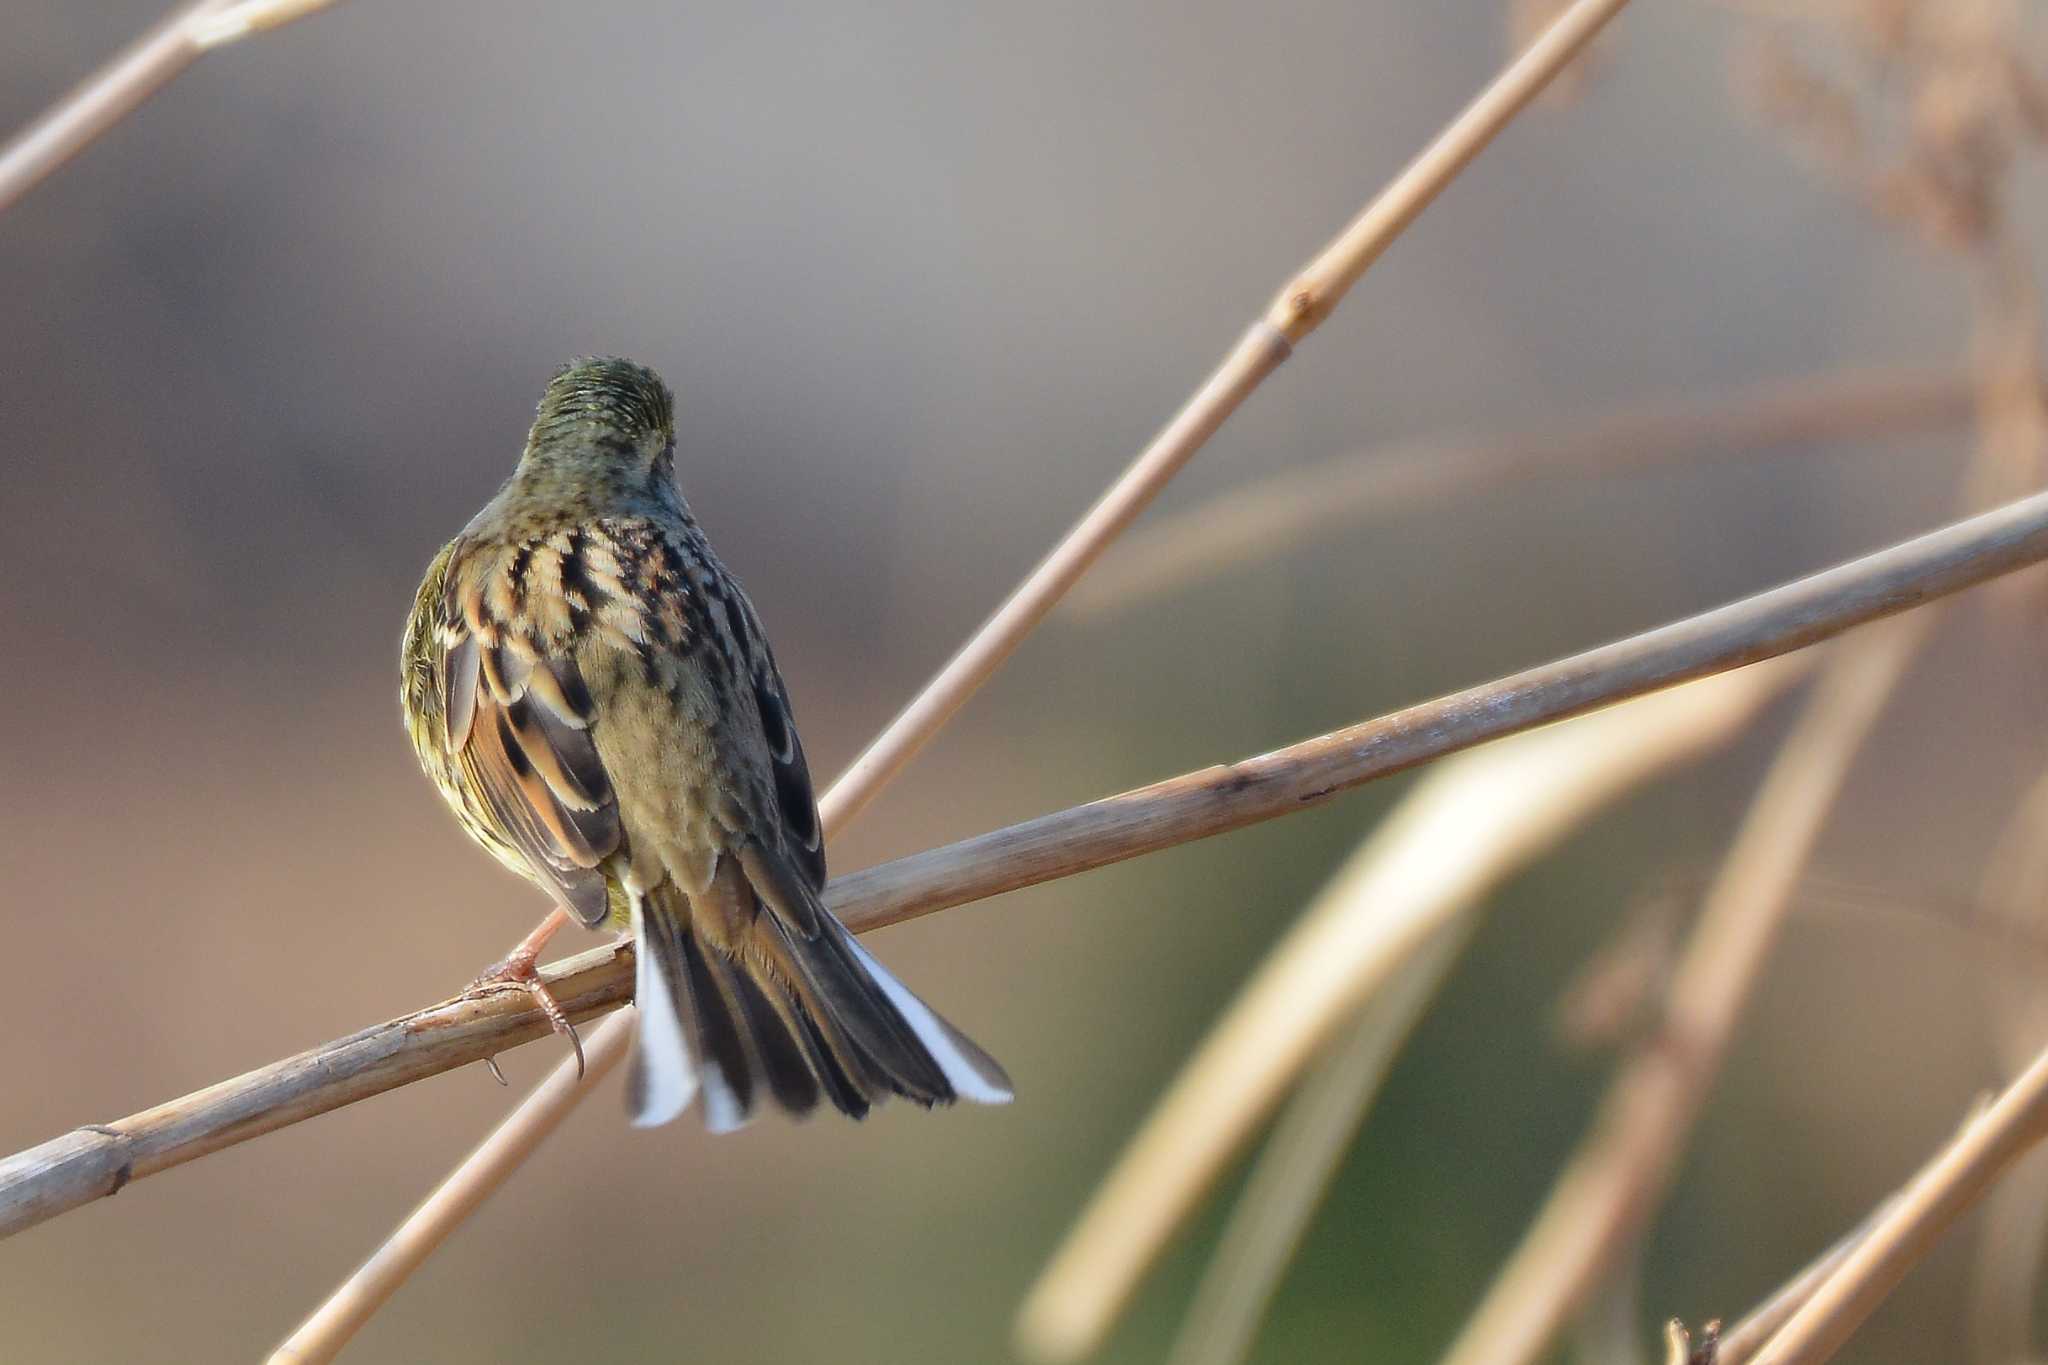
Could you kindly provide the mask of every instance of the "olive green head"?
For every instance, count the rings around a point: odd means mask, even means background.
[[[522,458],[523,467],[579,468],[587,474],[612,473],[632,479],[667,470],[672,460],[674,435],[673,401],[669,388],[654,371],[619,357],[578,358],[555,373],[541,398]]]

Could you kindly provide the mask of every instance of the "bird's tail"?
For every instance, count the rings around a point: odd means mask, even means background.
[[[637,1031],[628,1084],[628,1106],[636,1126],[660,1125],[676,1117],[701,1090],[703,1122],[715,1132],[744,1126],[765,1094],[794,1115],[815,1109],[821,1095],[850,1117],[862,1118],[876,1101],[893,1094],[927,1107],[961,1099],[992,1104],[1010,1101],[1011,1086],[1001,1066],[899,982],[813,899],[808,934],[754,901],[740,922],[698,923],[690,899],[666,882],[655,892],[634,898],[632,928],[637,947]]]

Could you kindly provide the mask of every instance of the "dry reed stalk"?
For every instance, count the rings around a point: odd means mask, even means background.
[[[1453,897],[1433,911],[1444,918],[1415,943],[1411,958],[1348,1024],[1352,1034],[1319,1060],[1283,1110],[1223,1233],[1170,1358],[1177,1365],[1227,1365],[1245,1358],[1266,1306],[1399,1049],[1478,923],[1487,882],[1502,881],[1630,787],[1732,739],[1776,693],[1804,671],[1784,663],[1766,674],[1725,675],[1562,726],[1506,740],[1436,767],[1386,820],[1426,853],[1457,846],[1482,848],[1499,838],[1501,860],[1479,869],[1478,881],[1456,876],[1434,888]],[[1301,917],[1305,924],[1329,919],[1369,924],[1383,915],[1382,883],[1372,864],[1409,856],[1376,839],[1366,844]],[[1411,806],[1425,813],[1420,828],[1405,813]],[[1535,838],[1515,826],[1536,826]]]
[[[1369,203],[1345,229],[1293,278],[1185,408],[1160,433],[1123,475],[916,697],[851,765],[820,804],[826,822],[835,827],[865,806],[993,672],[1267,375],[1330,315],[1369,267],[1438,195],[1628,2],[1624,0],[1576,0]]]
[[[1847,84],[1816,75],[1780,41],[1764,50],[1768,113],[1795,133],[1821,128],[1822,163],[1876,212],[1966,264],[1973,288],[1979,441],[1967,491],[1972,498],[1999,499],[2014,489],[2038,486],[2048,463],[2048,411],[2033,376],[2042,356],[2040,305],[2029,259],[2006,204],[2013,164],[2048,135],[2048,86],[2025,58],[2027,33],[2018,7],[2005,0],[1926,4],[1854,5],[1820,19],[1817,26],[1855,56]],[[2006,1130],[1976,1125],[1874,1219],[1871,1233],[1856,1243],[1754,1358],[1759,1361],[1820,1360],[1830,1356],[1934,1241],[1949,1219],[1980,1196],[2032,1142],[2021,1118]],[[2038,1164],[2011,1187],[1987,1221],[1979,1259],[1993,1271],[1982,1277],[1972,1323],[1980,1348],[2020,1352],[2031,1337],[2031,1274],[2044,1250],[2037,1215],[2048,1188]],[[2039,1022],[2014,1011],[2002,1009],[2006,1050],[2030,1056],[2039,1045]],[[1884,99],[1901,108],[1888,139],[1872,129],[1888,126],[1867,108]],[[2000,873],[1995,865],[1983,887],[1995,909]],[[2016,640],[2033,634],[2030,612],[2007,633]],[[2001,604],[2009,610],[2024,603],[2010,592]],[[2006,1100],[2024,1096],[2017,1083]]]
[[[1751,1365],[1814,1365],[1829,1358],[1955,1222],[1981,1200],[2016,1160],[2048,1136],[2048,1050],[2034,1058],[2023,1074],[1905,1187],[1843,1259],[1751,1361]]]
[[[1969,489],[1979,497],[2039,483],[2044,429],[2036,372],[2040,351],[2031,284],[2019,254],[2006,248],[2005,172],[2021,147],[2044,132],[2042,85],[2011,53],[2017,12],[2003,3],[1920,5],[1908,3],[1850,4],[1826,13],[1817,25],[1868,63],[1862,87],[1846,87],[1798,58],[1777,33],[1760,50],[1758,89],[1767,115],[1818,151],[1823,165],[1877,211],[1970,260],[1979,282],[1979,336],[1993,335],[1989,364],[1980,339],[1979,443]],[[1532,1359],[1596,1268],[1637,1233],[1667,1179],[1775,917],[1768,910],[1750,917],[1753,953],[1725,952],[1717,973],[1704,937],[1697,946],[1702,991],[1689,1007],[1683,971],[1673,994],[1673,1040],[1634,1063],[1611,1094],[1596,1137],[1567,1170],[1534,1228],[1447,1359],[1459,1365]],[[1791,1317],[1787,1330],[1823,1358],[1858,1319],[1841,1305],[1865,1312],[1905,1270],[1865,1240]],[[1882,146],[1867,107],[1883,98],[1902,98],[1907,113],[1893,147]],[[1860,742],[1844,713],[1838,768]],[[1817,783],[1809,794],[1815,821],[1831,798]],[[1782,902],[1792,888],[1782,877],[1767,898]],[[1895,678],[1910,648],[1886,665]],[[1826,724],[1818,699],[1811,714],[1817,727]],[[1794,759],[1789,744],[1773,777]],[[1873,672],[1879,698],[1891,683]]]
[[[1719,1338],[1718,1351],[1711,1365],[1749,1365],[1765,1345],[1875,1231],[1882,1220],[1891,1214],[1903,1196],[1903,1191],[1888,1196],[1854,1229],[1840,1239]],[[1951,1146],[1990,1108],[1990,1097],[1985,1097],[1968,1114]],[[1999,1356],[1996,1360],[2010,1362],[2032,1358],[2027,1356]]]
[[[1569,9],[1456,118],[1281,294],[1200,390],[1118,481],[820,800],[821,823],[828,832],[843,828],[994,672],[1101,552],[1273,369],[1334,310],[1367,268],[1629,0],[1575,0]],[[549,1131],[624,1055],[631,1032],[629,1010],[596,1029],[585,1049],[585,1070],[573,1078],[561,1067],[434,1191],[377,1253],[283,1344],[275,1359],[289,1363],[330,1359],[462,1219],[518,1168],[540,1139],[520,1135]]]
[[[1793,895],[1810,852],[1852,762],[1928,629],[1932,617],[1924,612],[1845,642],[1830,659],[1794,730],[1783,744],[1705,898],[1698,927],[1675,973],[1664,1027],[1617,1076],[1595,1119],[1592,1133],[1567,1166],[1532,1226],[1445,1357],[1447,1365],[1505,1365],[1533,1361],[1647,1223],[1671,1175]]]
[[[2042,318],[2028,253],[2003,224],[1976,255],[1973,277],[1984,452],[1976,485],[1982,497],[1995,498],[2007,489],[2038,485],[2048,467],[2048,416],[2041,393],[2016,380],[2016,367],[2034,365],[2043,353]],[[2048,1247],[2048,1153],[2035,1153],[2003,1178],[1980,1222],[1969,1325],[1975,1359],[1999,1363],[2034,1359],[2034,1288]],[[2043,890],[2048,888],[2048,780],[2042,780],[2021,801],[1980,877],[1976,903],[1980,912],[2010,935],[2039,933]],[[1988,1002],[2002,1075],[2017,1073],[2048,1036],[2048,1012],[2040,1000],[2039,981],[1989,965],[1993,977]],[[2000,593],[1992,600],[1987,632],[2008,668],[2023,668],[2038,659],[2039,582]]]
[[[2034,1289],[2048,1244],[2048,1154],[2035,1153],[2013,1171],[1989,1201],[1979,1234],[1969,1322],[1974,1358],[1988,1363],[2038,1359],[2033,1330]],[[2048,777],[2041,777],[2021,798],[1985,865],[1975,903],[1980,912],[2004,934],[2039,935],[2043,906],[2048,903]],[[1994,1041],[2003,1072],[2017,1072],[2048,1037],[2048,1004],[2042,1001],[2038,973],[2005,971],[2001,962],[1987,962]]]
[[[1845,1236],[1720,1337],[1713,1365],[1747,1365],[1770,1337],[1774,1335],[1844,1261],[1869,1232],[1875,1221],[1890,1206],[1887,1200],[1865,1223]]]
[[[1020,1348],[1041,1361],[1072,1361],[1097,1349],[1143,1274],[1226,1165],[1347,1021],[1404,973],[1415,971],[1417,954],[1449,935],[1477,901],[1513,871],[1546,851],[1594,810],[1646,779],[1726,741],[1795,673],[1784,667],[1729,675],[1512,740],[1438,768],[1401,803],[1268,956],[1144,1122],[1026,1299],[1017,1327]]]
[[[336,0],[241,0],[193,24],[192,36],[202,50],[226,45],[257,33],[270,31],[329,7]]]
[[[127,116],[209,50],[304,16],[334,0],[201,0],[168,18],[59,100],[0,149],[0,212],[4,212],[37,184]]]
[[[1896,436],[1944,429],[1970,417],[1980,380],[1976,372],[1879,371],[1845,372],[1761,383],[1708,400],[1680,397],[1655,400],[1546,433],[1399,442],[1262,480],[1131,533],[1069,597],[1065,610],[1075,615],[1099,615],[1129,607],[1159,594],[1213,578],[1243,564],[1297,548],[1316,536],[1405,514],[1504,483],[1566,474],[1595,475],[1644,471],[1694,454],[1733,459],[1775,444],[1811,443],[1856,436]],[[2042,382],[2022,375],[2039,394]]]

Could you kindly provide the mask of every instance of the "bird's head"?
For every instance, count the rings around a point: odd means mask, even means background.
[[[545,466],[560,474],[579,473],[589,478],[608,475],[634,483],[669,474],[673,456],[674,428],[672,394],[656,372],[623,358],[578,358],[555,373],[542,396],[521,463],[526,467]]]

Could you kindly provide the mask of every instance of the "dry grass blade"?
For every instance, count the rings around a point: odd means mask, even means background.
[[[1294,281],[1141,457],[820,800],[821,822],[828,833],[840,829],[894,776],[1001,664],[1102,551],[1288,353],[1335,308],[1352,285],[1399,234],[1628,1],[1577,1],[1469,107]],[[515,1170],[535,1143],[518,1140],[513,1130],[551,1128],[624,1054],[631,1018],[625,1011],[596,1030],[586,1049],[587,1067],[580,1086],[560,1071],[531,1096],[415,1212],[387,1244],[286,1342],[279,1355],[288,1361],[328,1360],[465,1215]]]
[[[1351,1034],[1315,1065],[1280,1115],[1223,1232],[1169,1358],[1169,1365],[1232,1365],[1245,1359],[1282,1277],[1399,1051],[1466,943],[1473,918],[1469,912],[1443,926],[1418,946],[1408,967],[1354,1020]]]
[[[1531,1228],[1446,1356],[1447,1365],[1508,1365],[1535,1360],[1644,1226],[1662,1194],[1790,901],[1820,828],[1856,754],[1929,626],[1924,612],[1846,642],[1839,647],[1753,802],[1705,901],[1698,927],[1675,975],[1666,1025],[1658,1038],[1623,1069],[1597,1115],[1592,1133],[1564,1171]]]
[[[1020,1313],[1019,1344],[1038,1360],[1071,1361],[1097,1349],[1143,1273],[1229,1161],[1348,1018],[1415,965],[1415,957],[1505,876],[1551,846],[1594,809],[1665,768],[1705,751],[1735,733],[1792,673],[1782,668],[1733,674],[1496,746],[1437,769],[1401,803],[1307,914],[1273,950],[1145,1122],[1035,1286]]]
[[[1774,381],[1707,400],[1676,398],[1654,401],[1549,433],[1519,433],[1483,439],[1402,442],[1277,476],[1228,493],[1130,534],[1069,597],[1066,610],[1084,616],[1120,610],[1162,593],[1222,575],[1234,567],[1299,547],[1314,537],[1405,514],[1467,494],[1528,479],[1641,471],[1691,456],[1742,457],[1764,447],[1874,435],[1897,436],[1954,426],[1972,414],[1978,381],[1972,374],[1872,370]],[[2038,394],[2040,381],[2022,376]]]
[[[170,17],[65,96],[0,149],[0,213],[5,211],[37,184],[111,128],[210,49],[325,7],[334,0],[257,0],[235,5],[232,0],[201,0]]]

